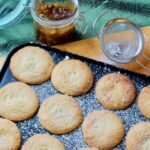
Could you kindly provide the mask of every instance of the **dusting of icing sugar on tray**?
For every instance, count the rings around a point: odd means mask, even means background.
[[[142,87],[143,87],[150,84],[150,77],[145,77],[147,76],[137,74],[121,69],[105,64],[85,58],[78,56],[66,53],[67,52],[60,52],[59,50],[55,50],[45,47],[44,48],[50,53],[54,60],[56,64],[61,61],[65,59],[71,59],[69,58],[79,59],[82,61],[86,62],[91,68],[94,74],[95,78],[94,84],[92,89],[87,93],[83,95],[75,97],[75,99],[79,102],[82,109],[85,117],[91,112],[95,110],[103,110],[104,108],[96,101],[95,94],[95,85],[97,80],[104,75],[113,72],[120,72],[125,75],[126,75],[133,81],[135,86],[136,86],[137,92],[137,96]],[[136,101],[130,106],[130,107],[124,110],[113,111],[121,117],[125,126],[126,134],[132,125],[141,121],[149,121],[146,119],[141,114],[137,106]],[[21,132],[22,138],[22,144],[30,137],[36,134],[43,133],[48,133],[47,131],[43,129],[38,120],[37,113],[35,116],[27,120],[22,122],[18,122],[17,125],[19,128]],[[68,134],[60,135],[58,135],[50,134],[60,139],[64,144],[66,148],[66,150],[79,150],[80,147],[86,147],[86,145],[83,140],[82,132],[81,127],[72,132]],[[58,93],[53,87],[50,81],[48,81],[40,85],[33,85],[31,86],[36,92],[39,97],[40,103],[41,104],[44,99],[50,96],[54,95]],[[11,82],[16,81],[10,72],[9,68],[5,68],[5,74],[3,70],[3,77],[0,83],[0,87],[8,83],[9,82]],[[123,141],[115,148],[112,150],[125,150],[125,137],[124,137]],[[7,63],[4,67],[8,67]],[[28,43],[26,46],[29,45]]]

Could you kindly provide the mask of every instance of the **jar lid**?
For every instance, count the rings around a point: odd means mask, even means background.
[[[28,0],[20,0],[16,2],[14,2],[14,0],[4,0],[0,1],[0,29],[7,27],[13,24],[14,23],[18,22],[23,16],[24,14],[24,10],[27,8],[24,6],[27,6]]]
[[[107,22],[103,27],[99,36],[102,48],[102,49],[107,57],[113,61],[120,63],[126,63],[130,62],[140,55],[143,49],[144,45],[144,38],[143,34],[141,30],[136,24],[129,20],[124,18],[116,18]]]

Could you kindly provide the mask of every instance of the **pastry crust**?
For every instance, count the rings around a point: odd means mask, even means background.
[[[21,150],[65,150],[65,147],[64,146],[58,139],[47,134],[39,134],[35,135],[29,138],[23,146]]]
[[[132,127],[131,128],[128,133],[126,139],[126,149],[129,150],[149,150],[150,148],[150,123],[148,122],[143,122],[136,124]]]
[[[52,70],[54,67],[54,63],[52,58],[49,54],[49,53],[42,49],[38,47],[30,46],[26,46],[15,53],[12,57],[10,61],[10,69],[15,78],[20,81],[29,84],[40,84],[50,79]]]
[[[148,87],[144,87],[141,91],[138,97],[138,106],[140,110],[140,111],[146,118],[150,120],[150,86],[146,86]]]
[[[51,81],[54,87],[60,92],[64,94],[66,94],[72,96],[77,96],[85,93],[90,90],[93,84],[93,78],[94,80],[93,74],[89,66],[85,63],[80,61],[80,60],[71,59],[69,60],[65,60],[56,65],[56,66],[53,70],[52,74]]]
[[[25,120],[33,116],[36,111],[37,111],[38,107],[38,98],[36,94],[32,88],[24,83],[18,82],[13,82],[6,85],[0,89],[0,116],[1,116],[7,119],[14,121],[20,121]]]
[[[117,110],[124,109],[130,106],[134,100],[136,96],[136,90],[131,80],[127,77],[119,73],[110,73],[112,74],[108,74],[99,79],[96,86],[96,95],[97,101],[101,103],[104,107],[110,110]]]
[[[19,130],[15,124],[15,123],[12,122],[8,120],[0,118],[0,150],[18,150],[21,142],[21,136]]]
[[[96,148],[80,148],[80,150],[99,150]]]
[[[108,111],[95,111],[91,113],[85,118],[82,128],[84,140],[87,144],[88,146],[92,147],[96,147],[100,150],[109,150],[113,148],[120,143],[124,135],[124,127],[122,122],[121,119],[112,112]]]
[[[39,120],[43,127],[50,132],[56,134],[64,134],[72,131],[75,129],[82,123],[83,119],[83,115],[82,110],[79,104],[71,97],[64,95],[56,95],[50,97],[43,102],[41,106],[38,114]]]

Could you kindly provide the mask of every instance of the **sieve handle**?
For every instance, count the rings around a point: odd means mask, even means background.
[[[93,29],[99,39],[100,39],[99,33],[100,34],[96,28],[96,25],[104,15],[110,13],[114,15],[114,16],[118,18],[120,16],[116,15],[113,11],[106,10],[108,11],[105,11],[98,16],[95,20],[93,24]]]
[[[136,58],[135,62],[141,67],[145,70],[150,73],[150,68],[147,67],[142,63],[138,60]],[[140,55],[147,61],[150,62],[150,58],[147,56],[143,54]]]

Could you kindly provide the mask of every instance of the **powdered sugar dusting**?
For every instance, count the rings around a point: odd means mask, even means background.
[[[93,87],[89,92],[81,96],[75,97],[75,98],[80,104],[82,108],[84,116],[86,116],[91,112],[95,110],[106,110],[96,101],[95,94],[95,89],[96,81],[101,77],[106,74],[113,72],[120,72],[130,77],[134,83],[137,89],[138,93],[141,88],[149,84],[150,84],[150,80],[149,80],[145,77],[139,76],[128,72],[112,67],[108,65],[100,64],[95,62],[85,61],[84,59],[80,59],[83,61],[87,62],[87,63],[92,69],[94,73],[95,79]],[[30,137],[36,134],[43,133],[48,133],[47,131],[43,129],[38,120],[37,113],[36,115],[29,119],[25,121],[17,123],[18,126],[21,132],[22,138],[22,144]],[[114,112],[121,117],[125,126],[125,128],[126,134],[132,125],[141,121],[147,121],[141,114],[137,106],[136,101],[135,101],[133,105],[131,105],[128,109],[124,110],[116,111]],[[83,140],[82,132],[81,127],[68,134],[63,135],[59,135],[49,134],[58,138],[63,142],[66,148],[66,150],[79,150],[80,147],[87,147]],[[39,97],[40,103],[40,104],[48,97],[59,93],[54,89],[54,88],[50,81],[48,81],[40,85],[35,85],[31,86],[36,92]],[[70,58],[74,58],[75,59],[77,57],[70,55],[63,55],[60,53],[53,51],[49,51],[52,56],[56,64],[62,60]],[[125,136],[124,138],[120,145],[113,149],[115,150],[125,150]],[[15,81],[10,72],[8,70],[6,76],[10,76],[7,80],[9,79],[10,82]],[[2,81],[6,83],[9,81]]]
[[[134,43],[134,45],[131,41],[131,43],[120,43],[116,41],[111,41],[107,43],[105,47],[106,50],[108,55],[112,57],[117,58],[117,59],[122,61],[123,60],[124,60],[135,57],[137,52],[137,47],[136,45],[138,44]]]

